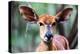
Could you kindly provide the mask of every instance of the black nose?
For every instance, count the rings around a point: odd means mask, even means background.
[[[50,41],[53,36],[51,32],[48,31],[45,35],[45,36],[48,42],[49,41]]]

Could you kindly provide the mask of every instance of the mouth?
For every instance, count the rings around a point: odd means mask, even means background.
[[[53,38],[53,37],[50,38],[44,37],[44,41],[47,42],[51,42]]]

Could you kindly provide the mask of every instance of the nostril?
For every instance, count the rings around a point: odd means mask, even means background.
[[[52,34],[47,34],[44,36],[48,37],[52,37]]]
[[[44,35],[47,37],[52,37],[53,36],[51,32],[48,32]]]

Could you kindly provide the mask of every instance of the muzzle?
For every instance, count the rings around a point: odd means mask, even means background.
[[[50,28],[50,25],[47,26],[48,31],[46,33],[44,37],[46,42],[47,41],[48,42],[52,40],[53,36],[50,30],[51,26]]]

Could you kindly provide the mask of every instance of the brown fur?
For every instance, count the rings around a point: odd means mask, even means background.
[[[51,16],[47,14],[43,15],[39,17],[39,22],[43,23],[44,24],[52,24],[52,23],[57,21],[55,21],[56,17],[55,16]]]

